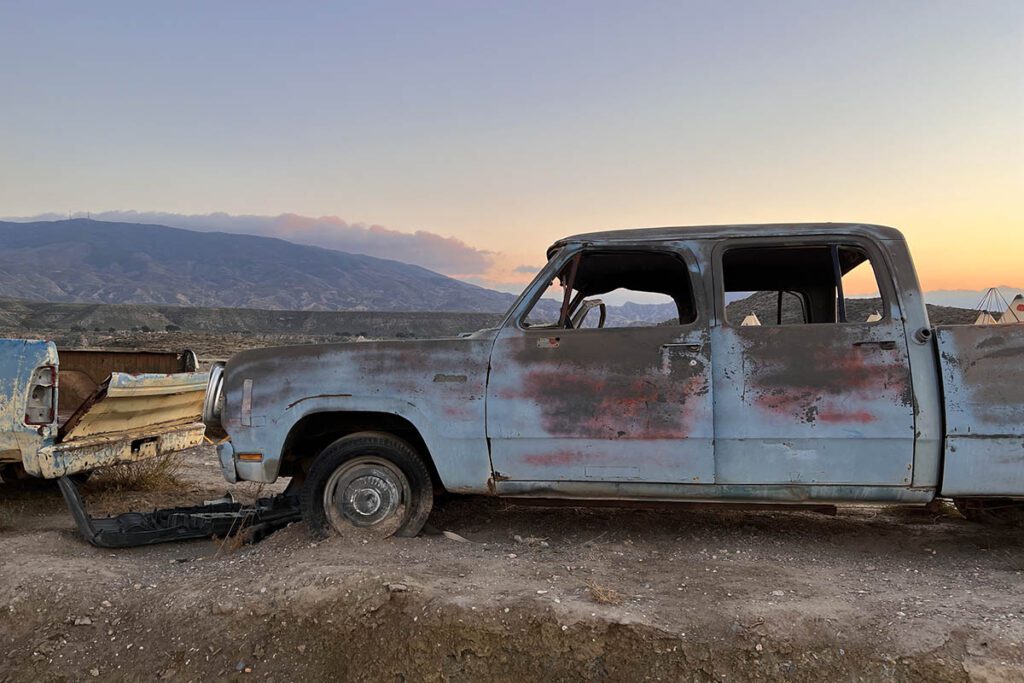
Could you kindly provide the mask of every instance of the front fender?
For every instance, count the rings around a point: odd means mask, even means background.
[[[293,427],[306,416],[324,412],[383,413],[398,416],[416,427],[445,487],[452,491],[486,492],[491,466],[485,431],[485,399],[488,358],[493,339],[488,337],[407,342],[382,342],[300,346],[244,352],[231,359],[226,366],[223,423],[234,444],[235,454],[262,453],[262,461],[236,459],[237,478],[271,483],[279,475],[284,446]]]

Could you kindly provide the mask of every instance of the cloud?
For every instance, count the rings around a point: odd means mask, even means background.
[[[236,215],[224,213],[196,214],[132,211],[109,211],[89,214],[93,220],[157,224],[199,231],[215,231],[275,237],[302,244],[396,260],[417,265],[448,275],[458,277],[480,276],[491,271],[497,255],[493,252],[476,248],[458,239],[426,231],[404,232],[383,226],[352,223],[336,216],[307,217],[295,214],[283,214],[278,216]],[[44,214],[14,220],[55,220],[69,217],[67,215]],[[71,214],[77,219],[87,214]]]
[[[513,269],[513,272],[522,274],[526,274],[533,275],[539,272],[543,266],[519,265]]]

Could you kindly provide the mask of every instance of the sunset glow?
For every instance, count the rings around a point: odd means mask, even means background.
[[[352,249],[387,250],[391,239],[408,245],[393,256],[491,287],[517,290],[552,241],[570,233],[625,227],[753,222],[843,221],[880,223],[902,229],[912,245],[924,289],[982,289],[995,285],[1024,286],[1019,245],[1024,215],[1024,3],[991,0],[983,2],[580,3],[404,5],[402,11],[371,5],[293,7],[231,3],[168,6],[134,3],[5,3],[0,9],[0,61],[17,67],[0,72],[0,129],[8,132],[0,143],[0,214],[8,217],[131,209],[182,214],[295,215],[260,232],[343,249],[330,232],[371,225]]]

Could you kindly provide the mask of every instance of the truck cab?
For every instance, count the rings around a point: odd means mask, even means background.
[[[206,422],[231,437],[218,448],[226,478],[265,481],[288,475],[302,491],[303,515],[319,533],[357,528],[410,535],[422,525],[435,489],[502,496],[596,500],[927,504],[938,496],[952,497],[971,518],[1016,521],[1024,493],[1024,390],[1020,368],[1024,339],[1017,325],[935,328],[930,323],[906,243],[899,231],[882,226],[826,223],[642,229],[583,234],[557,241],[548,251],[548,262],[496,327],[456,339],[289,347],[242,352],[211,376]],[[624,292],[663,301],[664,320],[626,320],[610,317],[603,297]],[[771,301],[771,316],[743,310],[753,298]],[[876,293],[880,303],[868,312],[852,294]]]

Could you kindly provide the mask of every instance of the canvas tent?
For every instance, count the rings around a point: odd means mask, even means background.
[[[1007,324],[1020,323],[1024,322],[1024,295],[1018,293],[1009,304],[999,320],[1000,324]]]
[[[1019,294],[1009,303],[997,287],[988,288],[986,293],[975,307],[978,312],[974,325],[982,325],[1004,323],[1024,322],[1024,296]],[[1003,314],[998,312],[1003,309]]]

